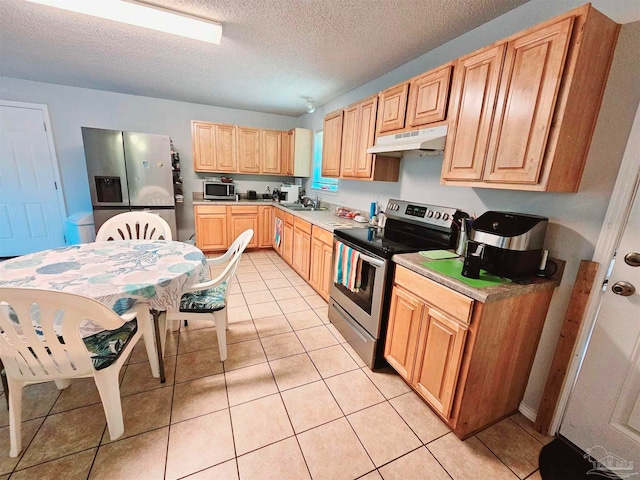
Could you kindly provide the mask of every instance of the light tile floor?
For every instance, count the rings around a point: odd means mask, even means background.
[[[9,458],[8,413],[0,406],[0,479],[125,479],[312,479],[539,479],[537,458],[542,445],[551,440],[534,431],[530,421],[517,413],[462,443],[393,371],[371,372],[327,320],[327,305],[274,251],[244,254],[229,299],[228,360],[220,362],[216,333],[211,323],[195,322],[168,336],[166,359],[167,383],[161,384],[151,376],[143,345],[138,344],[122,373],[121,392],[126,434],[111,443],[97,392],[91,380],[79,380],[60,393],[52,383],[29,386],[24,390],[22,458]]]

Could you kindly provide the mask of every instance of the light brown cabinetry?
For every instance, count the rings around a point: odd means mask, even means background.
[[[344,113],[342,109],[331,113],[325,116],[323,126],[323,140],[322,163],[322,176],[327,177],[339,177],[340,173],[340,169],[342,142],[343,123]]]
[[[285,146],[285,142],[283,139],[283,158],[286,158],[286,172],[283,171],[283,174],[299,177],[310,177],[312,170],[313,142],[313,131],[308,129],[295,128],[287,132],[288,142],[288,155],[284,154]]]
[[[397,130],[403,129],[405,125],[405,118],[408,96],[409,86],[409,82],[404,82],[400,84],[383,91],[379,93],[378,106],[378,116],[377,133],[381,134]]]
[[[258,238],[258,248],[267,248],[272,246],[273,238],[273,207],[269,206],[258,206],[258,230],[257,234]]]
[[[282,167],[282,136],[280,131],[270,130],[261,130],[261,137],[262,158],[261,169],[261,173],[277,175],[281,173]]]
[[[227,231],[227,207],[223,206],[196,205],[194,208],[196,233],[196,241],[197,247],[204,251],[211,251],[227,249],[229,245]]]
[[[283,217],[284,221],[283,225],[282,244],[282,252],[281,256],[289,265],[293,265],[294,239],[294,216],[288,213],[284,213]]]
[[[452,67],[451,65],[447,65],[413,78],[409,82],[409,93],[406,120],[406,128],[415,128],[444,120],[447,113],[447,104],[449,97],[449,90]]]
[[[294,219],[293,236],[293,251],[292,266],[305,280],[309,280],[310,266],[311,244],[312,225],[310,223],[296,217]]]
[[[576,192],[578,188],[600,105],[618,32],[619,26],[588,4],[458,60],[453,82],[450,121],[441,182],[449,184],[524,190]]]
[[[319,227],[314,225],[312,228],[311,251],[309,278],[308,282],[325,300],[329,301],[329,294],[333,269],[333,237],[332,233]]]
[[[228,217],[229,225],[228,230],[231,241],[236,238],[242,233],[248,229],[251,229],[255,232],[247,248],[258,248],[260,235],[258,225],[258,206],[246,205],[240,205],[238,206],[232,206],[228,207]]]
[[[243,127],[238,127],[238,171],[241,173],[260,173],[261,147],[260,139],[261,135],[260,130],[258,129]]]
[[[236,145],[236,129],[235,125],[214,124],[193,121],[192,126],[193,152],[194,171],[203,171],[234,172],[237,168]]]
[[[450,427],[461,438],[465,438],[493,423],[517,411],[523,395],[553,291],[549,289],[527,293],[487,303],[478,302],[398,265],[395,272],[385,349],[385,357],[389,363]]]
[[[285,213],[281,210],[277,208],[273,208],[273,225],[272,246],[275,251],[283,258],[284,236],[284,232],[285,216],[284,218]],[[277,225],[280,221],[282,226],[281,226],[279,239],[280,243],[276,243],[276,237]]]

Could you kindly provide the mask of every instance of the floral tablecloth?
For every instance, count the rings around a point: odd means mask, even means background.
[[[0,263],[0,286],[30,287],[57,290],[83,295],[97,300],[121,314],[128,310],[137,300],[149,303],[151,309],[162,310],[178,308],[183,290],[192,284],[208,280],[209,274],[204,254],[196,247],[182,242],[157,240],[153,241],[132,240],[115,242],[99,242],[52,249],[15,258]]]

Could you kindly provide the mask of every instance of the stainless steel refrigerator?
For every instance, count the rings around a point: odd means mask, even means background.
[[[170,140],[169,136],[82,127],[82,132],[96,232],[108,218],[126,211],[150,211],[158,214],[168,222],[171,228],[173,239],[177,239],[177,233],[173,184]]]

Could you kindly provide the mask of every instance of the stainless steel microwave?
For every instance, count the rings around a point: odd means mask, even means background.
[[[235,185],[232,183],[225,183],[218,180],[204,180],[203,185],[204,200],[233,200],[235,197]]]

